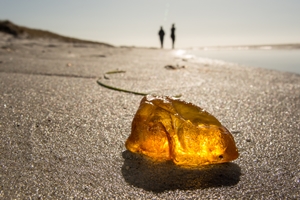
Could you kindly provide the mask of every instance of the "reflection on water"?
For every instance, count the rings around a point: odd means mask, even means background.
[[[202,58],[214,59],[229,62],[236,63],[240,65],[247,66],[258,67],[282,71],[295,73],[300,74],[300,49],[274,49],[270,50],[266,49],[221,49],[219,50],[186,50],[184,56],[191,57],[192,54],[196,59],[204,59]],[[181,51],[180,54],[184,54]]]

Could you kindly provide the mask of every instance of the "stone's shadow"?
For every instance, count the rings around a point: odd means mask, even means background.
[[[189,190],[213,187],[231,186],[236,184],[240,181],[241,169],[237,164],[231,163],[218,164],[214,165],[209,165],[199,168],[184,168],[177,166],[170,161],[161,163],[162,162],[154,162],[144,157],[144,156],[132,153],[127,150],[122,153],[123,158],[125,159],[122,168],[122,174],[126,182],[136,187],[145,189],[145,190],[159,193],[168,190],[174,190],[178,189],[185,190]]]

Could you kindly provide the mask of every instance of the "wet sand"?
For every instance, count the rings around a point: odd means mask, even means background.
[[[170,199],[181,198],[218,199],[249,198],[280,199],[300,199],[300,158],[299,154],[300,132],[300,76],[296,74],[253,68],[241,67],[236,65],[216,62],[196,62],[195,60],[176,57],[175,51],[169,50],[133,48],[117,48],[100,45],[64,43],[48,39],[16,39],[1,33],[0,38],[0,108],[1,180],[0,197],[4,199],[29,197],[50,199],[65,198],[96,198],[141,199],[159,198]],[[238,159],[230,163],[220,165],[208,166],[202,169],[181,169],[169,163],[153,163],[144,158],[126,151],[124,144],[130,133],[132,120],[142,96],[111,90],[96,84],[99,77],[106,84],[128,90],[165,95],[182,95],[181,99],[191,102],[207,110],[215,116],[233,133],[240,155]],[[104,72],[123,69],[127,73],[110,74],[104,79]],[[178,69],[165,68],[166,65],[179,66]]]

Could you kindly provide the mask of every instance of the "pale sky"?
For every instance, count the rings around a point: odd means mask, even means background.
[[[166,33],[165,40],[165,47],[171,48],[170,29],[172,24],[175,23],[176,29],[176,48],[224,45],[272,44],[285,43],[300,43],[300,0],[178,0],[58,0],[0,0],[0,20],[8,19],[19,25],[51,31],[62,35],[108,43],[117,46],[122,45],[148,47],[159,47],[159,39],[158,35],[159,27],[163,26]]]

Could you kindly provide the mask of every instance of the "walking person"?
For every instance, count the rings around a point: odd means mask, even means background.
[[[171,33],[172,45],[172,49],[174,49],[175,37],[175,24],[173,24],[171,29]]]
[[[158,34],[159,34],[161,44],[161,48],[163,48],[163,42],[165,33],[162,27],[162,25],[160,29],[160,30]]]

